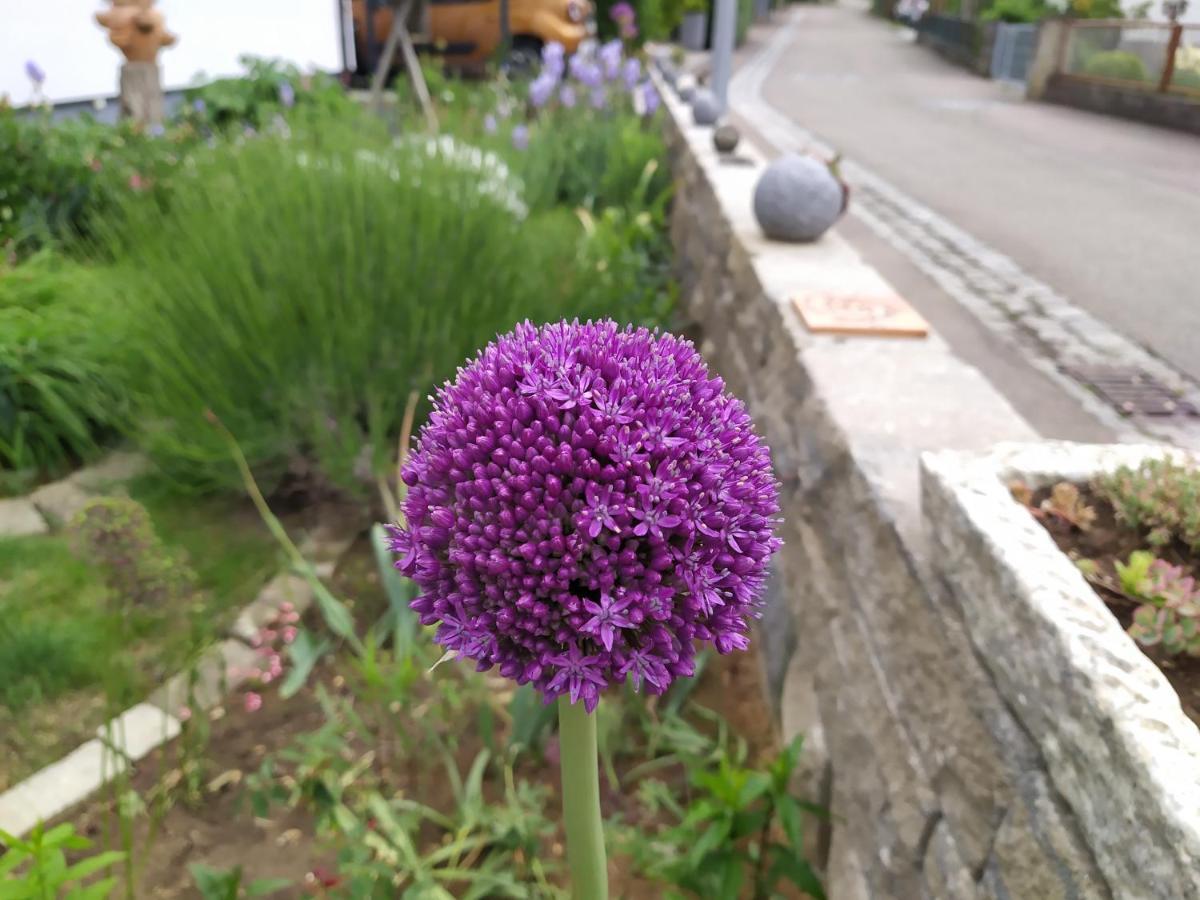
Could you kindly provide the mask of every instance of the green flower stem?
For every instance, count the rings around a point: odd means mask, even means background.
[[[600,804],[596,717],[587,713],[582,702],[571,704],[566,696],[558,699],[560,753],[564,818],[567,840],[568,863],[571,875],[572,900],[608,900],[607,869]]]

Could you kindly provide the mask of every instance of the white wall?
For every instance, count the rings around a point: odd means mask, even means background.
[[[238,74],[238,58],[244,54],[283,59],[304,67],[333,71],[342,69],[342,38],[339,22],[340,0],[159,0],[158,7],[165,15],[168,29],[179,37],[179,42],[159,55],[167,89],[189,86],[202,74],[210,78]],[[92,16],[109,5],[101,0],[0,0],[0,95],[7,94],[13,103],[21,106],[32,99],[32,89],[25,72],[26,60],[32,59],[46,72],[45,93],[52,102],[114,96],[121,57]]]

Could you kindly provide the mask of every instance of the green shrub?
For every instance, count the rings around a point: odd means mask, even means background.
[[[199,129],[262,128],[272,123],[279,117],[289,115],[292,109],[305,111],[322,110],[335,112],[349,109],[354,106],[339,83],[332,77],[323,73],[305,74],[294,66],[275,61],[244,56],[240,61],[246,69],[246,75],[221,79],[187,90],[179,118]]]
[[[1185,89],[1192,91],[1200,91],[1200,69],[1176,68],[1173,73],[1171,84],[1172,87]]]
[[[982,12],[980,19],[984,21],[995,21],[1014,24],[1031,23],[1036,23],[1050,13],[1043,0],[997,0],[991,6]]]
[[[174,129],[161,135],[151,135],[130,124],[115,126],[98,123],[86,114],[55,122],[47,110],[22,115],[0,101],[0,259],[5,255],[23,255],[51,243],[70,242],[88,233],[93,218],[109,211],[115,199],[132,191],[158,190],[167,181],[193,137],[189,129]]]
[[[319,118],[295,125],[292,138],[266,136],[197,156],[193,175],[177,183],[168,210],[154,203],[129,203],[111,240],[125,261],[110,273],[126,290],[128,382],[138,441],[175,477],[194,488],[237,487],[226,446],[204,416],[211,409],[236,436],[257,474],[273,485],[289,471],[347,489],[372,484],[372,474],[388,465],[410,391],[422,397],[476,349],[518,321],[607,314],[629,319],[624,298],[578,295],[570,267],[579,233],[548,232],[537,215],[523,220],[519,187],[500,159],[448,139],[400,143],[362,120]]]
[[[108,315],[93,295],[94,273],[79,265],[45,251],[9,271],[0,271],[0,475],[7,473],[10,487],[20,487],[22,481],[56,473],[95,454],[100,442],[115,427],[120,406],[105,357],[111,351]]]
[[[1098,52],[1089,57],[1084,64],[1083,71],[1086,75],[1126,81],[1146,82],[1149,78],[1145,64],[1138,55],[1125,51],[1113,50]]]

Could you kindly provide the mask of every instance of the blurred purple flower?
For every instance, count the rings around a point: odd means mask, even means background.
[[[565,49],[563,45],[555,40],[544,45],[542,52],[543,73],[550,73],[555,80],[561,79],[565,65]]]
[[[148,131],[151,136],[156,137],[162,136],[165,132],[165,127],[160,123],[151,126]]]
[[[559,100],[563,107],[568,108],[573,108],[576,104],[576,95],[574,89],[568,84],[564,84],[561,88],[559,94]]]
[[[636,14],[633,8],[629,3],[623,0],[610,8],[609,15],[610,19],[617,23],[631,22],[636,19]]]
[[[30,59],[25,62],[25,72],[28,77],[36,86],[40,88],[46,80],[46,74],[34,60]]]
[[[523,124],[519,124],[513,130],[511,136],[512,146],[519,151],[524,151],[529,146],[529,130],[527,126]]]
[[[495,115],[489,113],[484,117],[483,126],[485,133],[489,134],[493,134],[497,131],[498,125]]]
[[[294,106],[296,99],[296,94],[292,84],[288,81],[283,81],[279,88],[279,100],[285,108],[290,108]]]
[[[620,23],[619,34],[622,39],[626,41],[632,41],[637,38],[639,31],[637,25],[631,21]]]
[[[622,70],[622,78],[628,90],[634,90],[641,78],[641,63],[635,58],[630,58],[625,61]]]
[[[594,88],[600,86],[603,82],[603,73],[597,65],[580,56],[573,56],[569,65],[571,75],[584,86]]]
[[[620,40],[614,39],[601,46],[598,55],[604,70],[604,77],[608,80],[613,80],[617,78],[620,72],[623,59],[623,46]]]
[[[542,108],[549,102],[557,83],[557,79],[544,72],[530,84],[528,95],[530,104],[536,108]]]
[[[605,109],[607,102],[607,93],[603,87],[598,87],[592,90],[590,98],[592,108],[598,110]]]
[[[442,388],[402,476],[409,489],[404,507],[406,525],[389,529],[397,568],[416,582],[420,595],[411,603],[424,625],[438,625],[436,641],[485,670],[498,665],[501,676],[533,685],[548,701],[563,695],[593,711],[604,688],[629,681],[655,695],[665,692],[674,679],[693,675],[697,641],[712,643],[721,654],[747,647],[748,620],[758,616],[770,558],[777,548],[778,489],[768,449],[756,434],[743,405],[707,369],[692,345],[678,338],[604,322],[521,326],[494,341]]]
[[[648,116],[653,115],[658,109],[660,105],[660,95],[652,82],[646,80],[641,87],[641,98],[644,109],[644,114]]]
[[[198,114],[202,115],[206,113],[207,107],[206,103],[202,98],[198,98],[193,101],[192,108]]]

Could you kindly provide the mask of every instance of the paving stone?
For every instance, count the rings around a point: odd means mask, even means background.
[[[49,529],[45,520],[28,498],[15,498],[13,499],[0,499],[0,538],[19,537],[46,534]]]
[[[290,602],[298,613],[303,614],[313,602],[313,591],[304,577],[296,574],[282,573],[274,578],[263,587],[254,601],[242,610],[236,620],[232,629],[233,634],[247,643],[252,642],[259,631],[275,616],[283,602]]]
[[[99,492],[107,490],[114,486],[126,483],[150,468],[149,460],[141,454],[130,451],[115,451],[97,463],[79,470],[70,476],[70,481],[89,492]]]
[[[93,498],[76,484],[68,480],[63,480],[43,487],[33,492],[29,499],[47,521],[57,530],[69,524],[78,512]]]
[[[20,837],[40,822],[48,821],[90,796],[104,784],[106,777],[110,778],[124,769],[125,760],[105,747],[101,740],[95,739],[87,742],[57,762],[43,769],[0,796],[0,828]]]
[[[181,724],[177,717],[149,703],[141,703],[127,710],[122,714],[97,730],[97,735],[100,740],[129,759],[135,761],[140,759],[157,747],[180,734]]]
[[[147,699],[147,703],[172,715],[177,715],[182,708],[188,704],[189,686],[194,677],[194,685],[191,689],[195,705],[202,709],[208,709],[224,701],[228,694],[248,677],[248,673],[259,664],[260,658],[256,651],[239,640],[229,639],[211,649],[199,659],[193,672],[180,673],[170,679]]]

